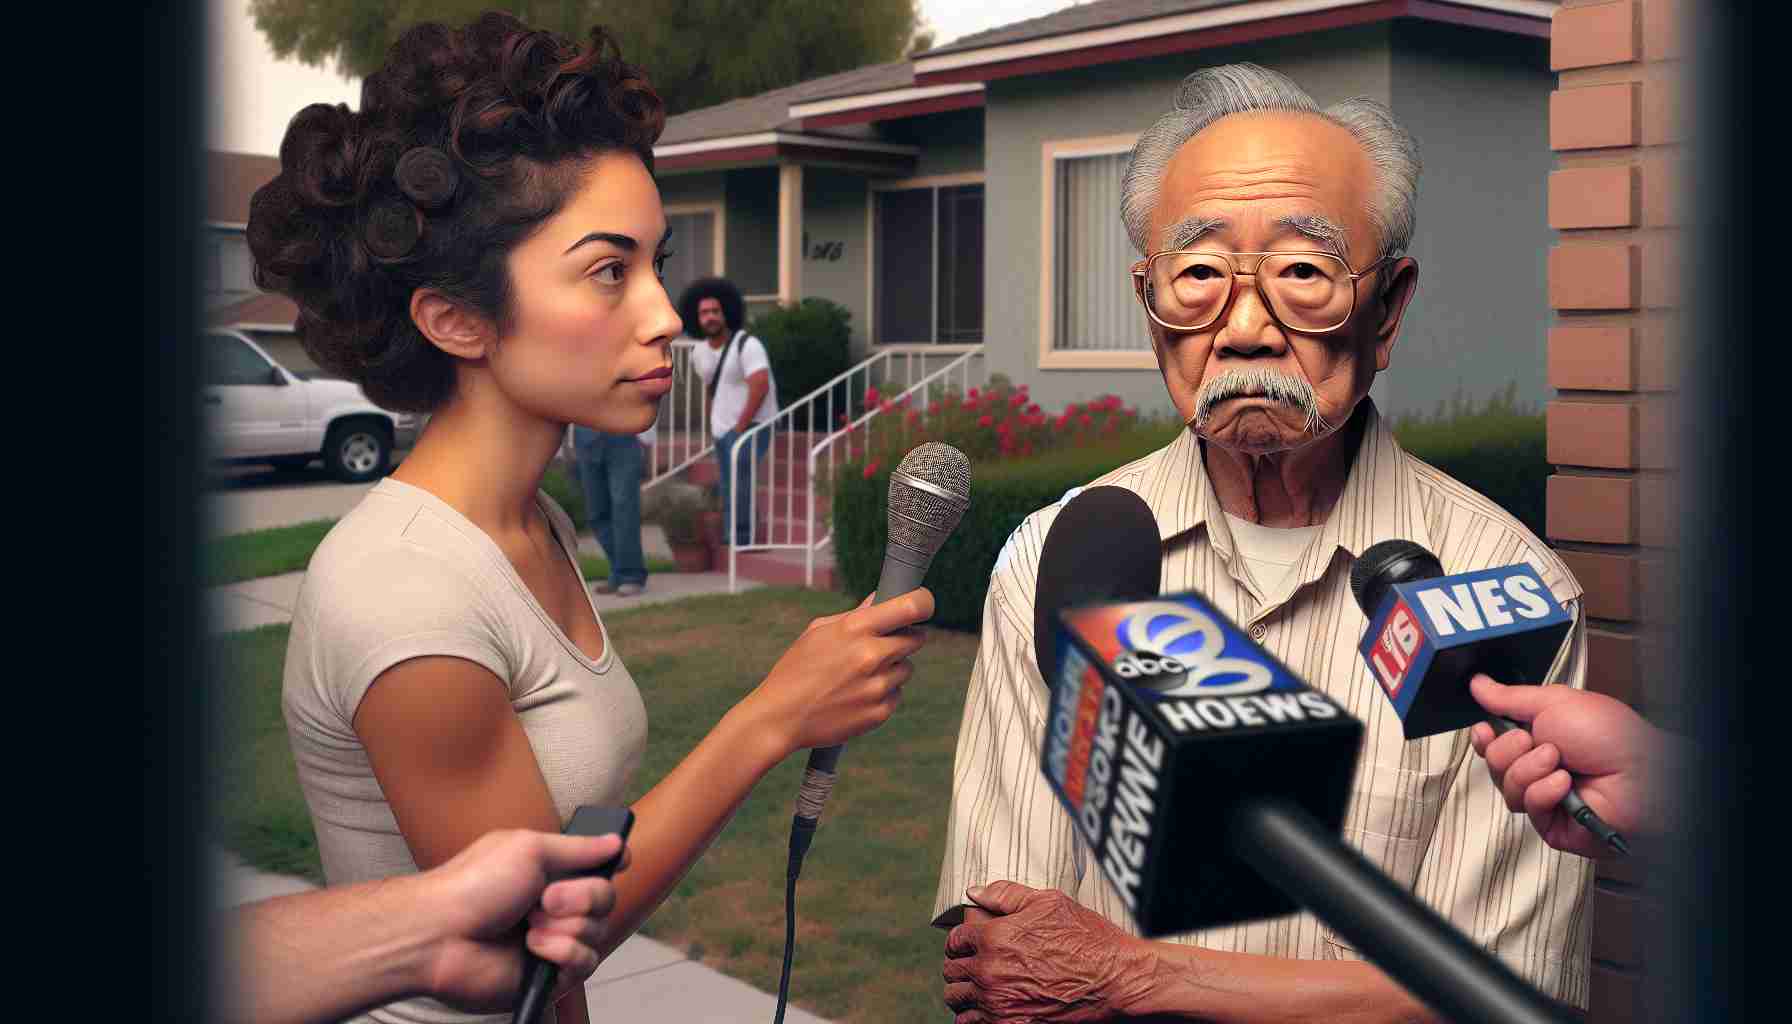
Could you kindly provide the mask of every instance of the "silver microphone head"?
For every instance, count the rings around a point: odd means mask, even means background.
[[[916,447],[905,456],[891,477],[887,507],[889,542],[922,553],[930,560],[956,527],[970,503],[970,466],[967,456],[953,446],[938,442],[927,442]]]

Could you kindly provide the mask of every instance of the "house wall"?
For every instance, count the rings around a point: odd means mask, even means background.
[[[1173,411],[1157,370],[1039,369],[1042,189],[1042,155],[1045,142],[1141,131],[1167,110],[1180,79],[1202,66],[1249,60],[1289,74],[1323,104],[1359,94],[1387,101],[1392,84],[1389,27],[1377,25],[1186,54],[990,82],[986,94],[986,192],[985,343],[989,370],[1029,384],[1035,397],[1049,409],[1111,391],[1145,413]]]
[[[724,171],[726,212],[726,274],[747,296],[778,293],[778,167],[770,166]]]
[[[1474,400],[1484,399],[1513,383],[1520,401],[1540,411],[1550,395],[1546,370],[1548,314],[1545,255],[1555,235],[1546,221],[1545,194],[1551,156],[1548,144],[1548,98],[1555,79],[1549,68],[1548,40],[1410,20],[1392,26],[1392,107],[1398,120],[1417,139],[1422,163],[1415,237],[1410,253],[1419,263],[1419,285],[1376,399],[1392,412],[1427,411],[1459,392]]]
[[[915,177],[977,172],[984,169],[984,141],[985,119],[983,109],[974,108],[891,121],[880,125],[882,140],[919,147]]]
[[[864,357],[869,330],[867,207],[868,197],[867,181],[863,175],[846,171],[809,167],[804,169],[804,256],[801,266],[801,295],[819,297],[841,304],[852,314],[850,359],[855,362]]]

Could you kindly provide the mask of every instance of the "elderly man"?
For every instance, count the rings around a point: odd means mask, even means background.
[[[1138,139],[1123,183],[1122,218],[1143,259],[1130,270],[1168,392],[1188,427],[1170,446],[1093,482],[1133,489],[1153,510],[1163,546],[1162,592],[1197,589],[1284,662],[1367,724],[1342,831],[1346,842],[1548,996],[1583,1007],[1587,1001],[1590,862],[1551,850],[1513,815],[1473,755],[1469,729],[1411,742],[1355,650],[1367,625],[1347,587],[1353,560],[1375,542],[1403,536],[1434,551],[1451,574],[1527,560],[1575,617],[1549,681],[1581,687],[1585,671],[1585,628],[1576,581],[1548,548],[1495,504],[1404,453],[1367,396],[1375,374],[1386,367],[1419,276],[1414,260],[1400,256],[1413,236],[1417,148],[1383,105],[1358,99],[1324,110],[1282,74],[1236,64],[1190,75],[1169,112]],[[960,1024],[1133,1019],[1403,1021],[1437,1018],[1310,913],[1145,941],[1049,790],[1038,765],[1049,695],[1033,656],[1033,571],[1057,506],[1031,514],[1010,539],[993,573],[961,730],[934,925],[947,927],[944,997]]]

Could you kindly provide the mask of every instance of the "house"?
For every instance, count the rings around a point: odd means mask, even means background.
[[[203,235],[202,294],[205,322],[208,327],[230,327],[246,332],[285,367],[299,373],[318,369],[298,341],[294,328],[298,309],[288,297],[258,289],[252,278],[253,263],[246,238],[250,201],[255,191],[278,175],[280,164],[276,157],[210,150],[206,155],[205,225]]]
[[[1113,391],[1146,411],[1170,408],[1126,273],[1136,256],[1118,220],[1118,188],[1126,154],[1140,131],[1166,111],[1179,80],[1201,66],[1249,60],[1289,74],[1323,104],[1362,94],[1386,102],[1419,142],[1423,166],[1414,248],[1422,281],[1389,370],[1372,392],[1390,412],[1427,411],[1457,392],[1481,399],[1515,382],[1519,399],[1539,406],[1551,396],[1545,372],[1549,313],[1544,256],[1554,236],[1546,219],[1551,18],[1558,4],[1544,0],[1099,0],[955,41],[903,61],[866,67],[673,117],[656,148],[656,173],[675,233],[668,289],[718,269],[738,282],[754,310],[808,296],[827,297],[852,311],[854,361],[885,349],[952,356],[981,347],[983,370],[1025,383],[1047,407]]]

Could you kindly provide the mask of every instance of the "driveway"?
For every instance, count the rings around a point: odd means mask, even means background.
[[[350,511],[375,484],[342,484],[331,477],[318,463],[303,471],[280,471],[259,467],[213,469],[206,482],[207,488],[202,499],[206,534],[216,536],[290,525],[320,519],[338,519]]]

